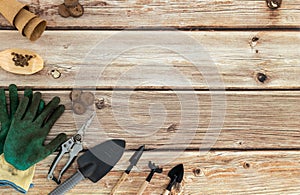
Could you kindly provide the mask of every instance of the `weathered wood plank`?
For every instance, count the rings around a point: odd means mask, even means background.
[[[222,113],[221,100],[217,102],[212,101],[210,92],[203,91],[195,92],[184,91],[180,92],[162,91],[99,91],[94,95],[98,98],[104,98],[105,102],[105,106],[101,109],[97,109],[97,118],[87,131],[84,142],[87,147],[108,138],[122,138],[127,140],[128,148],[133,149],[137,145],[146,144],[149,149],[176,149],[180,150],[189,149],[197,149],[211,146],[215,149],[280,149],[284,148],[293,149],[300,148],[299,132],[300,120],[300,109],[299,104],[300,92],[296,91],[270,91],[226,92],[226,114],[223,122],[220,115],[212,115],[213,112]],[[88,116],[89,112],[85,115],[74,115],[71,109],[71,102],[68,91],[42,91],[44,97],[47,101],[55,95],[61,97],[62,103],[66,105],[66,111],[53,128],[48,138],[51,139],[60,132],[65,132],[70,136],[76,134],[76,126],[80,127],[82,123]],[[217,122],[221,122],[220,129],[208,130],[209,125],[214,125],[216,122],[211,122],[215,117],[219,117]],[[194,94],[196,98],[195,102],[191,102],[192,99],[183,99],[189,97],[193,98]],[[185,106],[188,100],[190,102],[189,106]],[[217,139],[216,143],[212,146],[214,139]]]
[[[69,88],[75,85],[86,85],[90,87],[105,88],[157,88],[161,89],[168,88],[187,88],[206,89],[223,86],[216,82],[213,87],[207,83],[207,77],[213,81],[221,77],[224,83],[224,87],[228,89],[295,89],[300,87],[300,68],[299,51],[300,39],[299,32],[287,32],[283,31],[275,32],[268,31],[252,32],[248,31],[222,32],[162,32],[134,31],[128,32],[106,31],[48,31],[37,43],[30,43],[16,32],[8,31],[0,31],[0,50],[14,47],[35,50],[45,59],[46,65],[44,70],[32,76],[19,76],[0,70],[0,86],[6,86],[13,81],[20,86],[32,86],[36,88]],[[53,79],[50,73],[52,69],[59,69],[63,75],[58,79]],[[264,73],[268,78],[263,82],[258,82],[257,73]],[[186,57],[200,57],[192,64]],[[110,58],[112,59],[112,63],[104,64]],[[190,46],[196,43],[196,47]],[[151,43],[156,44],[150,47]],[[121,48],[119,52],[115,51]]]
[[[22,0],[22,2],[30,4],[32,10],[47,20],[49,28],[74,28],[78,29],[95,28],[106,28],[111,29],[122,28],[141,27],[145,28],[152,27],[164,27],[187,28],[191,27],[202,28],[280,28],[286,27],[291,28],[298,28],[300,19],[299,2],[292,0],[284,0],[280,9],[276,10],[270,10],[266,5],[265,0],[212,0],[205,0],[201,1],[193,0],[172,0],[168,1],[144,0],[137,0],[123,1],[119,0],[107,1],[100,1],[86,0],[81,2],[85,8],[85,15],[79,18],[63,18],[58,15],[57,6],[62,3],[60,0],[46,0],[42,1],[34,0]],[[10,26],[1,16],[0,26],[5,27]]]
[[[145,194],[153,194],[157,195],[162,193],[168,182],[167,174],[171,167],[179,163],[183,163],[185,168],[185,174],[183,183],[181,187],[175,189],[176,194],[196,195],[201,194],[284,194],[300,194],[299,184],[300,170],[300,161],[299,163],[300,153],[297,151],[264,151],[242,152],[219,151],[202,154],[198,152],[184,152],[181,156],[166,164],[162,164],[172,152],[157,152],[145,152],[142,157],[138,165],[138,169],[135,168],[116,194],[136,194],[138,188],[146,177],[148,173],[147,162],[151,160],[159,164],[163,165],[164,170],[163,174],[156,174],[146,190]],[[69,194],[108,194],[121,175],[122,172],[128,164],[128,160],[132,152],[127,152],[113,171],[96,184],[86,180],[77,185]],[[46,178],[47,173],[54,156],[51,156],[37,165],[36,174],[34,180],[35,187],[30,190],[30,194],[46,194],[56,187],[55,182],[48,182]],[[65,175],[63,180],[75,172],[76,163],[74,164]],[[13,190],[6,188],[1,188],[1,192],[6,193],[13,193]],[[172,155],[176,155],[175,151]]]

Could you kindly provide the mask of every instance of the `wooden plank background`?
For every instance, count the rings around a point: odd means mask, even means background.
[[[180,123],[193,122],[193,119],[188,119],[182,118],[181,102],[178,98],[176,93],[167,91],[136,91],[132,92],[124,91],[108,91],[104,90],[95,92],[95,97],[105,99],[105,107],[101,109],[96,109],[98,118],[92,124],[85,137],[85,143],[88,145],[100,142],[104,139],[104,135],[115,138],[121,137],[126,139],[128,149],[135,149],[139,145],[146,144],[148,149],[155,149],[162,145],[166,148],[184,150],[198,150],[202,143],[211,119],[211,107],[212,105],[210,92],[182,92],[188,94],[196,93],[199,103],[199,107],[190,108],[195,110],[200,109],[199,122],[197,129],[190,129],[180,126]],[[226,93],[226,112],[223,127],[217,141],[212,149],[239,149],[243,150],[252,149],[300,149],[299,131],[300,120],[297,120],[300,116],[299,100],[300,92],[275,91],[265,91],[257,93],[256,91],[231,91]],[[48,138],[52,139],[59,132],[64,131],[70,136],[74,134],[76,127],[80,127],[87,115],[80,116],[73,113],[69,96],[70,91],[41,91],[45,100],[49,101],[53,96],[57,96],[61,98],[61,102],[66,106],[66,112],[57,122]],[[131,117],[115,115],[120,110],[113,107],[111,101],[115,102],[115,106],[122,107],[128,100],[125,94],[130,94],[129,106]],[[130,123],[130,119],[135,119],[136,127],[141,127],[140,131],[135,132],[133,129],[125,129],[124,124]],[[183,136],[190,139],[191,143],[187,143],[180,137],[173,143],[169,141],[173,135]],[[164,105],[164,111],[149,110],[152,104],[159,104]],[[151,119],[164,116],[166,112],[166,117],[160,119],[161,125],[149,122]],[[192,118],[197,116],[195,111],[190,111],[187,115]],[[168,130],[169,127],[175,123],[175,130]],[[155,136],[148,135],[155,132]],[[113,95],[122,98],[114,98]]]
[[[85,8],[85,16],[77,19],[68,18],[68,19],[63,18],[58,15],[57,6],[63,2],[59,0],[46,0],[42,1],[36,0],[23,0],[22,2],[27,3],[31,5],[31,10],[48,20],[49,28],[78,29],[118,29],[144,27],[146,28],[153,27],[157,27],[194,28],[215,28],[219,29],[228,28],[299,28],[300,13],[299,9],[299,2],[292,0],[283,0],[282,7],[278,10],[270,11],[264,0],[204,0],[200,1],[194,0],[135,0],[125,0],[101,1],[87,0],[81,2]],[[0,19],[0,25],[4,27],[9,27],[9,24],[4,19]]]
[[[146,151],[138,165],[116,194],[135,194],[148,173],[147,163],[150,159],[163,166],[164,173],[154,177],[145,194],[162,194],[168,182],[167,171],[178,163],[183,163],[186,171],[182,185],[175,188],[171,194],[197,195],[202,194],[300,194],[299,181],[300,176],[299,161],[300,92],[299,27],[300,16],[299,1],[283,0],[281,7],[276,10],[269,10],[264,0],[212,0],[193,1],[182,0],[160,1],[153,0],[121,1],[98,1],[86,0],[81,2],[85,8],[85,14],[79,18],[61,18],[57,12],[57,7],[63,1],[55,0],[22,0],[29,5],[31,10],[48,21],[48,30],[37,42],[30,42],[21,36],[4,18],[0,17],[0,51],[10,48],[21,48],[36,51],[45,59],[45,68],[39,73],[29,76],[15,75],[0,69],[0,87],[7,88],[10,83],[16,83],[22,91],[27,86],[43,93],[43,97],[47,102],[54,96],[59,96],[66,107],[66,111],[54,126],[47,139],[46,143],[63,130],[68,136],[72,136],[84,119],[73,113],[69,94],[72,89],[79,87],[75,80],[86,70],[94,70],[96,74],[85,81],[92,84],[85,87],[94,93],[97,98],[104,98],[105,106],[101,109],[97,109],[97,120],[93,122],[85,137],[84,147],[88,148],[108,138],[124,138],[127,142],[127,150],[118,165],[104,178],[96,184],[86,181],[81,183],[68,194],[108,194],[122,173],[132,152],[142,144],[146,144]],[[211,79],[222,78],[224,86],[213,86],[208,85],[203,74],[181,54],[200,55],[197,51],[189,49],[182,41],[175,42],[172,46],[183,48],[180,54],[168,49],[148,46],[135,48],[125,51],[106,66],[99,80],[96,75],[105,67],[100,62],[103,55],[103,41],[109,40],[112,46],[130,47],[133,43],[121,36],[125,34],[137,42],[146,37],[156,41],[171,33],[167,28],[179,29],[178,34],[192,40],[203,48],[204,60],[199,62]],[[27,194],[47,194],[57,185],[46,180],[47,172],[57,152],[37,164],[34,180],[35,187]],[[209,135],[214,139],[215,134],[207,134],[213,105],[221,113],[225,114],[222,128],[217,129],[215,133],[220,132],[218,138],[208,153],[200,152],[199,148],[206,142],[205,135]],[[185,113],[190,117],[181,119],[183,113],[182,102],[178,94],[196,98],[199,105],[191,107]],[[178,70],[190,83],[171,82],[170,67]],[[130,72],[133,67],[139,67],[141,72],[122,78],[123,73]],[[212,95],[225,97],[225,108],[221,102],[213,102]],[[193,123],[198,116],[196,127],[190,129],[180,125],[186,122]],[[7,188],[0,188],[0,194],[17,194],[14,190]],[[75,162],[62,180],[64,180],[76,171]],[[61,74],[60,78],[54,79],[50,73],[57,69]],[[121,115],[123,106],[128,106],[131,115]],[[137,133],[126,125],[134,120],[134,129],[140,128]],[[257,79],[260,73],[266,75],[266,79],[263,83]],[[162,110],[153,110],[153,106],[164,105]],[[159,119],[160,124],[151,123],[151,119]],[[125,33],[121,29],[136,29]],[[190,141],[185,142],[180,136]],[[86,55],[90,52],[97,55]],[[194,113],[200,112],[199,116]]]
[[[299,32],[295,31],[288,32],[282,31],[275,32],[265,31],[247,31],[213,32],[201,31],[199,32],[182,32],[184,37],[192,38],[199,42],[199,47],[202,47],[204,51],[210,55],[211,62],[203,61],[199,62],[200,68],[215,65],[224,83],[225,89],[299,89],[300,85],[300,66],[299,51],[300,39]],[[99,64],[101,56],[93,56],[87,60],[86,54],[93,48],[92,52],[96,54],[101,53],[101,46],[96,46],[110,37],[123,32],[115,31],[49,31],[44,34],[43,38],[34,43],[30,43],[24,38],[14,31],[3,31],[0,35],[0,40],[6,40],[8,44],[1,44],[0,49],[3,50],[10,48],[19,47],[37,51],[45,60],[46,66],[44,70],[32,76],[24,76],[14,75],[1,70],[0,86],[8,86],[12,79],[20,86],[28,86],[36,88],[65,88],[69,89],[79,84],[74,81],[80,74],[80,70],[91,70],[95,69],[100,70],[105,67]],[[122,84],[121,88],[151,88],[161,89],[165,86],[161,86],[157,83],[148,78],[156,78],[162,80],[160,75],[167,75],[170,66],[181,72],[183,76],[190,80],[192,86],[183,86],[169,85],[170,88],[183,88],[208,89],[209,87],[200,71],[191,63],[183,57],[171,50],[148,47],[144,47],[127,51],[121,55],[111,64],[107,65],[100,78],[94,77],[99,75],[95,73],[91,79],[85,77],[85,81],[100,89],[119,88],[121,83],[117,83],[122,73],[127,71],[136,66],[140,67],[143,70],[141,74],[137,74],[124,81],[124,83],[131,83],[130,80],[134,80],[134,83],[140,83],[147,77],[149,81],[141,86],[134,86]],[[140,36],[152,34],[154,39],[159,39],[161,33],[165,35],[169,32],[157,32],[153,31],[147,32],[134,31],[129,33],[134,38],[139,39]],[[111,45],[117,45],[123,43],[130,48],[130,44],[126,40],[122,40],[111,38]],[[63,75],[58,79],[53,79],[50,73],[52,69],[59,69]],[[257,73],[264,73],[268,78],[263,84],[257,80]],[[215,69],[208,69],[208,74],[215,78],[214,73]],[[198,55],[187,48],[183,52]],[[153,67],[148,65],[148,60],[156,68],[153,72]],[[252,42],[253,37],[259,38],[257,42]],[[184,46],[179,44],[172,47],[177,47]],[[98,78],[97,84],[93,81]]]
[[[161,174],[156,174],[151,183],[146,190],[145,194],[161,194],[168,183],[168,179],[166,175],[169,169],[177,163],[184,163],[186,170],[184,180],[182,186],[174,189],[173,193],[190,194],[194,195],[203,194],[296,194],[299,190],[299,179],[300,174],[299,163],[300,151],[249,151],[245,152],[233,151],[212,151],[203,155],[198,152],[186,152],[170,164],[162,166],[166,170]],[[108,194],[121,175],[126,163],[132,152],[127,152],[122,158],[118,166],[103,179],[95,184],[86,180],[73,189],[69,194]],[[145,179],[148,173],[146,166],[149,160],[153,160],[158,163],[165,160],[164,153],[158,152],[145,152],[136,169],[135,167],[129,178],[125,181],[116,194],[135,194],[138,186],[142,185],[142,179]],[[54,158],[54,154],[37,165],[36,173],[34,179],[35,187],[31,190],[29,194],[45,194],[50,192],[57,185],[52,182],[47,182],[45,177],[48,171],[51,162]],[[69,172],[65,174],[63,179],[70,177],[76,166],[74,164]],[[5,194],[14,192],[8,188],[3,189],[0,191]]]

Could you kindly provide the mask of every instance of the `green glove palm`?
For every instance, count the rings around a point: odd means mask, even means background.
[[[40,114],[38,112],[39,106],[41,99],[41,94],[37,92],[33,96],[31,104],[28,97],[24,97],[20,103],[12,121],[10,128],[5,141],[4,152],[5,156],[5,160],[19,170],[25,170],[48,156],[56,150],[66,139],[66,135],[63,133],[60,134],[47,145],[43,145],[44,141],[50,130],[58,118],[61,116],[65,109],[63,105],[58,105],[60,101],[59,97],[54,97]]]
[[[17,89],[16,85],[12,84],[9,87],[9,93],[10,105],[9,110],[7,110],[7,106],[5,93],[4,89],[0,89],[0,121],[1,125],[0,132],[0,154],[4,153],[3,152],[4,143],[9,129],[10,127],[13,116],[15,113],[19,104]],[[25,89],[24,95],[30,99],[32,98],[32,90],[30,89],[26,90]]]

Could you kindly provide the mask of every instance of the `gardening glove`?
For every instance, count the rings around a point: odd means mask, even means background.
[[[0,186],[7,186],[11,187],[21,193],[27,193],[27,192],[32,185],[33,175],[34,177],[35,166],[31,166],[28,170],[22,171],[18,170],[11,165],[5,161],[4,154],[0,154]]]
[[[13,117],[17,109],[19,102],[18,96],[17,89],[16,85],[12,84],[9,87],[9,93],[10,105],[9,110],[7,110],[7,106],[5,93],[4,89],[0,89],[0,121],[1,125],[0,130],[0,154],[4,153],[3,152],[4,143]],[[32,95],[32,90],[28,89],[30,90],[25,90],[24,95],[31,99]]]
[[[28,169],[24,171],[18,170],[11,165],[5,161],[3,153],[4,142],[10,126],[11,121],[17,109],[19,102],[16,85],[12,84],[9,87],[9,91],[10,107],[8,112],[7,110],[5,94],[4,89],[0,89],[0,120],[1,124],[0,137],[0,147],[1,151],[0,160],[0,186],[9,186],[22,193],[26,193],[31,185],[32,180],[34,173],[35,167],[33,166]],[[32,96],[32,89],[26,89],[23,95],[27,97],[31,100]],[[41,100],[38,111],[40,113],[44,108],[45,102]]]
[[[39,162],[48,156],[56,150],[62,143],[66,141],[66,135],[63,133],[60,134],[48,144],[46,145],[43,144],[50,130],[56,121],[62,114],[65,108],[63,105],[58,105],[60,101],[59,97],[54,97],[46,106],[44,110],[39,114],[37,114],[39,106],[41,99],[41,93],[37,92],[33,95],[31,104],[28,97],[24,97],[20,103],[12,121],[9,131],[7,135],[4,148],[4,152],[5,160],[19,170],[26,170],[30,167]]]

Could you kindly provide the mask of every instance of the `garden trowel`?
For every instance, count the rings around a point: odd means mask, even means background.
[[[115,140],[110,140],[102,143],[96,146],[89,150],[79,157],[77,161],[78,165],[78,169],[76,173],[63,183],[50,193],[50,195],[60,195],[64,194],[74,187],[78,183],[86,178],[90,179],[91,181],[95,183],[105,176],[115,165],[119,161],[122,156],[124,152],[125,146],[125,141],[123,140],[113,139]]]
[[[173,186],[177,183],[181,183],[181,182],[183,178],[184,173],[184,169],[183,164],[180,164],[174,167],[169,171],[168,176],[170,179],[170,181],[163,195],[168,195],[170,192]]]

